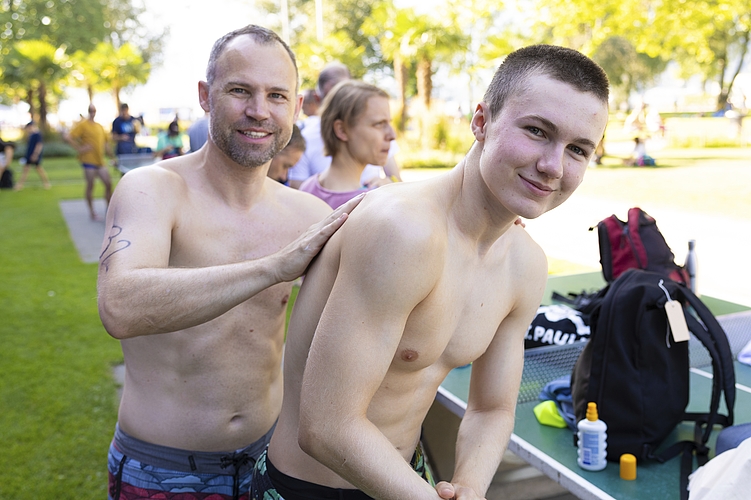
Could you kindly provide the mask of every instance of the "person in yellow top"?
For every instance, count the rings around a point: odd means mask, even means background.
[[[110,174],[105,164],[105,155],[107,140],[107,134],[102,126],[93,120],[97,112],[94,105],[90,104],[88,110],[88,118],[82,120],[76,124],[65,138],[68,143],[78,152],[78,156],[83,168],[86,182],[85,195],[92,220],[100,220],[93,207],[93,190],[95,178],[99,177],[103,183],[105,188],[104,198],[108,206],[112,193],[112,186]]]

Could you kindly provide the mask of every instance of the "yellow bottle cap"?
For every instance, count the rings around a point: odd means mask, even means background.
[[[636,458],[633,454],[622,454],[620,458],[620,477],[625,480],[635,480],[637,475],[636,466],[637,465]]]

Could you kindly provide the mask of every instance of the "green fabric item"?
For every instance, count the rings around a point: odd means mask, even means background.
[[[559,413],[554,401],[548,400],[538,404],[534,407],[533,411],[539,423],[558,428],[566,428],[567,426],[565,421]]]

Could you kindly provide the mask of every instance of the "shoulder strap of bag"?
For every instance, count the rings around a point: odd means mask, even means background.
[[[733,424],[735,396],[735,378],[732,353],[725,332],[703,302],[684,286],[677,286],[678,299],[687,306],[683,312],[690,330],[710,353],[713,372],[711,401],[709,413],[686,413],[684,418],[695,422],[694,441],[682,441],[674,444],[654,458],[662,462],[682,454],[680,476],[680,500],[688,500],[688,490],[689,476],[694,469],[693,460],[695,455],[698,467],[707,464],[709,449],[706,445],[714,424],[729,426]],[[724,392],[728,415],[718,414],[720,397]]]
[[[726,426],[732,425],[734,420],[735,388],[735,377],[732,352],[726,334],[714,316],[700,299],[688,288],[682,286],[678,289],[681,296],[690,307],[683,311],[690,330],[711,354],[713,374],[713,390],[709,418],[702,442],[707,442],[713,424],[719,424]],[[717,414],[721,393],[724,393],[728,414],[725,416]]]

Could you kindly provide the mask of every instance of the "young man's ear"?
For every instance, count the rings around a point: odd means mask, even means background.
[[[473,134],[478,142],[484,141],[487,128],[490,122],[490,112],[488,106],[485,102],[480,102],[477,106],[471,121],[471,129]]]

